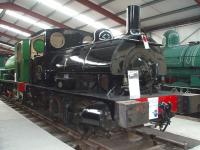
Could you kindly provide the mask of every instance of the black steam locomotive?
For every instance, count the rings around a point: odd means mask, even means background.
[[[10,82],[2,81],[2,88],[5,93],[13,93],[11,89],[17,87],[18,91],[18,101],[32,108],[39,110],[45,114],[62,121],[66,124],[75,125],[79,126],[80,124],[96,126],[106,129],[109,129],[118,126],[125,128],[141,125],[149,121],[149,107],[147,102],[149,97],[159,97],[159,93],[149,95],[145,95],[153,92],[157,92],[159,80],[160,77],[166,73],[166,66],[159,45],[155,43],[152,39],[148,38],[149,48],[145,50],[144,34],[140,32],[140,20],[139,16],[140,12],[139,6],[129,6],[127,10],[127,32],[119,38],[114,38],[108,29],[101,29],[92,34],[84,31],[71,29],[50,29],[42,31],[34,35],[29,39],[23,40],[16,45],[16,82],[10,86]],[[127,74],[128,70],[139,70],[140,89],[141,97],[145,101],[133,100],[129,100],[128,94],[129,92]],[[161,114],[158,120],[160,126],[167,122],[169,123],[171,105],[163,105],[161,109]],[[172,96],[166,96],[165,99],[159,99],[159,102],[174,102],[170,97]],[[163,116],[163,112],[169,114]]]
[[[140,32],[140,16],[139,18],[140,11],[139,6],[129,6],[127,10],[127,33],[119,38],[114,38],[108,29],[101,29],[95,32],[93,39],[91,34],[83,31],[59,29],[47,30],[38,36],[33,37],[32,43],[42,39],[45,41],[44,51],[37,51],[32,45],[31,56],[33,61],[32,70],[32,83],[43,84],[50,86],[56,85],[58,88],[72,90],[82,90],[99,92],[103,92],[109,94],[119,95],[127,93],[128,89],[127,74],[127,70],[138,70],[139,74],[141,93],[151,93],[152,91],[156,91],[159,77],[165,74],[166,70],[166,67],[164,63],[164,59],[158,46],[152,39],[148,38],[150,49],[145,49],[141,35],[144,34]]]

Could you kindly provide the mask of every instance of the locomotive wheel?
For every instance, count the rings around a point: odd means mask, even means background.
[[[59,121],[63,121],[63,108],[62,101],[60,97],[53,96],[50,98],[49,105],[49,112],[50,118],[51,116],[54,120]]]
[[[39,107],[39,101],[40,93],[39,95],[40,92],[35,88],[31,88],[29,96],[31,100],[26,102],[28,106],[33,107],[31,108],[38,109]]]

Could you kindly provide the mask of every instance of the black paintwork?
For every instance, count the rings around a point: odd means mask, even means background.
[[[138,6],[128,6],[127,11],[127,18],[126,22],[127,24],[127,28],[126,28],[127,30],[127,34],[138,34],[140,31],[140,7]]]
[[[42,84],[39,83],[44,83],[47,89],[49,89],[49,85],[56,86],[55,79],[60,82],[60,80],[67,84],[75,84],[74,89],[73,88],[69,90],[72,95],[76,95],[80,97],[86,98],[91,100],[100,101],[106,104],[109,108],[111,113],[112,119],[114,119],[115,111],[115,105],[116,97],[114,100],[110,100],[106,94],[113,90],[117,91],[113,95],[121,95],[120,91],[123,87],[127,88],[127,84],[124,86],[123,78],[127,76],[127,70],[133,70],[131,69],[139,70],[141,83],[140,85],[141,89],[151,89],[157,81],[157,77],[159,74],[156,70],[156,66],[159,61],[157,57],[153,58],[155,53],[161,56],[161,52],[152,45],[150,50],[145,50],[141,37],[139,21],[139,7],[135,6],[128,7],[127,34],[117,39],[110,39],[111,36],[104,36],[109,38],[109,39],[100,41],[99,35],[103,30],[96,31],[94,37],[95,37],[93,42],[89,44],[84,44],[83,40],[85,36],[90,34],[82,31],[69,29],[70,30],[60,29],[53,29],[44,31],[43,33],[45,37],[45,51],[43,56],[36,57],[33,61],[32,73],[33,81],[37,81],[37,86]],[[57,49],[52,47],[50,43],[50,35],[55,32],[63,33],[66,40],[65,45],[62,47]],[[85,84],[84,80],[86,80],[86,84],[92,84],[94,80],[96,86],[92,92],[90,86],[87,86],[86,93],[76,93],[77,90],[83,90],[77,83]],[[38,66],[42,66],[42,72],[41,79],[35,80],[36,76],[34,76],[36,70],[33,70]],[[102,80],[108,84],[107,89],[100,84],[98,78],[105,75],[107,80]],[[103,88],[103,96],[99,97],[98,98],[99,88]],[[56,92],[61,92],[61,90],[56,88]],[[69,75],[66,80],[65,75]],[[93,94],[89,94],[90,91]]]

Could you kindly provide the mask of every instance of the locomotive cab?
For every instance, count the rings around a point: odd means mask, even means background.
[[[35,83],[42,83],[43,81],[52,85],[54,84],[54,78],[56,69],[60,70],[61,67],[61,71],[64,63],[65,50],[66,51],[70,51],[70,47],[75,47],[83,44],[84,38],[92,37],[91,36],[91,34],[86,32],[77,30],[69,29],[48,29],[38,33],[31,38],[31,48],[32,72],[33,76],[32,77],[32,82]],[[58,65],[61,64],[63,65]]]

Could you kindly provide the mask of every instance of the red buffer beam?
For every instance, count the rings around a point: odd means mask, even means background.
[[[126,25],[126,21],[117,16],[109,11],[94,3],[88,0],[77,0],[78,2],[86,6],[91,9],[96,11],[97,12],[113,20],[122,25]]]
[[[24,32],[26,32],[30,34],[34,33],[33,32],[27,29],[21,27],[5,21],[4,20],[0,20],[0,24],[1,24],[14,28]],[[0,3],[0,5],[1,5],[1,4]]]
[[[69,28],[69,27],[63,24],[49,18],[41,15],[30,10],[15,4],[8,2],[6,3],[0,3],[0,9],[7,9],[17,11],[22,12],[26,14],[36,18],[40,20],[44,21],[55,26],[62,28]]]
[[[18,41],[21,40],[17,38],[9,35],[2,32],[0,32],[0,36],[6,37],[12,40]]]

